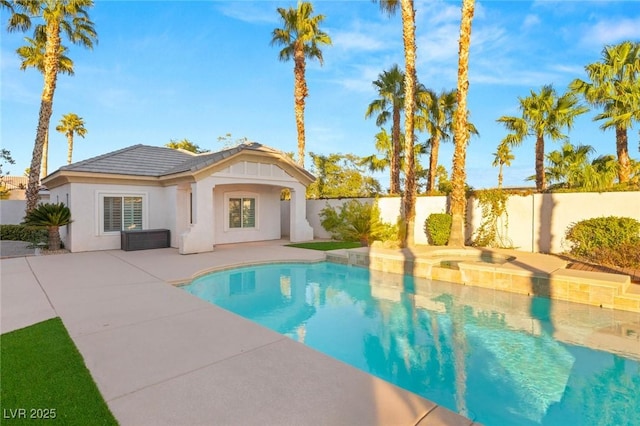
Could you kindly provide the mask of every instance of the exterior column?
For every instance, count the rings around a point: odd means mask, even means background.
[[[211,182],[211,177],[201,181],[191,184],[191,190],[193,203],[192,208],[192,222],[188,229],[180,235],[179,250],[180,254],[189,254],[214,251],[214,213],[213,194],[214,186]]]
[[[306,216],[306,192],[305,187],[301,184],[294,184],[290,189],[291,194],[290,207],[290,242],[296,242],[309,241],[313,240],[313,229],[308,222]]]

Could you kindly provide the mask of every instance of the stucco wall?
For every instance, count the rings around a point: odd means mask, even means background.
[[[572,223],[589,218],[608,216],[616,216],[629,217],[640,220],[640,192],[613,192],[609,193],[577,193],[535,194],[527,196],[510,196],[507,205],[508,215],[502,225],[502,229],[507,240],[511,242],[512,246],[524,251],[560,253],[568,248],[563,245],[565,231]],[[418,197],[416,201],[416,217],[414,235],[416,244],[427,244],[427,239],[423,229],[426,218],[432,213],[446,212],[447,206],[447,197]],[[308,221],[313,228],[315,238],[328,238],[331,236],[320,226],[319,212],[328,204],[335,208],[348,200],[307,200]],[[470,239],[482,222],[482,212],[476,200],[470,199],[468,207],[466,236]],[[378,202],[380,207],[383,220],[392,223],[397,219],[400,205],[400,198],[380,198]],[[287,212],[286,202],[283,202],[282,211]],[[374,199],[359,199],[361,201],[370,202]]]
[[[215,231],[214,236],[216,244],[221,244],[241,242],[279,239],[281,235],[280,231],[281,227],[280,217],[275,213],[280,211],[280,188],[266,185],[217,185],[214,192],[215,220]],[[237,197],[256,197],[256,228],[229,228],[225,225],[228,215],[228,196]]]
[[[66,184],[51,190],[51,202],[64,202],[70,207],[73,222],[65,229],[61,229],[61,236],[65,241],[69,249],[74,252],[99,250],[120,249],[120,233],[108,234],[101,233],[100,225],[100,194],[125,195],[139,194],[143,195],[143,225],[145,229],[169,229],[174,233],[175,214],[173,215],[167,199],[166,188],[147,186],[92,184],[75,183],[72,185]]]
[[[23,219],[25,214],[26,204],[26,200],[0,200],[0,224],[17,224],[21,223]]]

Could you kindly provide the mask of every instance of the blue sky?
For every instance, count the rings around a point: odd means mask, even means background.
[[[161,146],[173,139],[186,138],[206,149],[217,150],[223,148],[217,138],[231,132],[234,138],[244,137],[284,151],[296,151],[296,135],[293,111],[293,63],[277,61],[279,48],[270,46],[272,29],[280,26],[276,7],[289,7],[296,2],[250,1],[97,1],[90,13],[100,39],[92,52],[70,45],[69,56],[75,61],[75,76],[59,75],[55,96],[50,138],[49,173],[66,163],[66,138],[54,130],[62,115],[73,111],[84,118],[88,132],[85,139],[75,137],[74,162],[138,143]],[[584,66],[600,59],[603,45],[640,39],[640,1],[478,1],[473,25],[470,70],[469,110],[481,137],[472,138],[467,157],[468,183],[476,188],[496,186],[497,170],[491,166],[496,146],[507,132],[494,120],[503,115],[518,115],[518,98],[551,83],[562,93],[573,78],[585,78]],[[315,1],[315,12],[327,16],[322,27],[333,39],[333,46],[324,48],[324,67],[310,61],[307,70],[309,93],[306,111],[307,151],[318,153],[349,152],[362,156],[374,153],[375,120],[363,118],[367,106],[376,96],[372,83],[380,73],[396,63],[404,66],[400,18],[381,13],[377,4],[366,1]],[[3,168],[19,176],[30,163],[43,83],[41,74],[34,70],[21,71],[15,49],[24,44],[23,37],[32,34],[8,33],[3,29],[1,39],[1,146],[10,150],[17,164]],[[461,1],[416,1],[418,79],[436,91],[455,88]],[[614,131],[603,132],[592,120],[593,111],[579,118],[570,134],[571,142],[594,145],[597,155],[615,153]],[[533,139],[514,150],[516,160],[505,171],[505,185],[525,186],[524,178],[534,173]],[[438,162],[450,170],[452,143],[442,145]],[[628,134],[631,156],[638,159],[638,126]],[[547,141],[547,153],[560,145]],[[378,176],[385,186],[388,182],[387,173]],[[2,11],[2,26],[6,27],[7,13]]]

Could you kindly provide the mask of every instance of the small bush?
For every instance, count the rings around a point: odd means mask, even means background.
[[[575,255],[583,257],[588,257],[593,255],[596,250],[609,249],[616,249],[626,244],[636,245],[640,244],[640,222],[632,218],[610,216],[584,220],[573,224],[568,228],[565,234],[565,239],[571,245],[570,252]]]
[[[640,244],[634,243],[626,243],[614,248],[598,248],[593,251],[586,260],[595,263],[603,265],[620,267],[625,268],[636,268],[640,267]]]
[[[640,267],[640,222],[632,218],[616,217],[612,216],[585,220],[571,225],[565,234],[565,238],[571,245],[570,253],[587,261],[604,265],[622,267]]]
[[[425,222],[424,229],[429,241],[430,245],[442,246],[447,244],[449,239],[452,219],[450,214],[444,213],[436,213],[429,215]]]
[[[328,205],[320,212],[321,224],[325,230],[331,233],[332,237],[339,240],[359,242],[364,245],[369,245],[375,240],[379,240],[383,241],[396,239],[398,233],[397,226],[392,225],[382,222],[379,208],[376,203],[361,203],[356,200],[351,200],[336,209]]]
[[[35,244],[42,242],[46,242],[48,237],[48,233],[47,229],[37,227],[21,225],[8,225],[0,225],[0,240],[17,241],[24,241],[31,242]]]

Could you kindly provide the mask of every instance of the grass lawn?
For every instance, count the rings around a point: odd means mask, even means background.
[[[0,381],[1,385],[0,398],[2,402],[2,424],[31,424],[35,422],[54,423],[69,425],[118,425],[116,421],[98,390],[81,356],[59,318],[54,318],[26,328],[0,335],[1,358]]]
[[[340,249],[345,249],[358,248],[362,245],[358,242],[331,241],[322,241],[320,242],[311,242],[305,243],[289,244],[288,247],[293,247],[309,249],[325,251]]]

